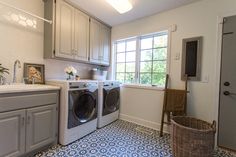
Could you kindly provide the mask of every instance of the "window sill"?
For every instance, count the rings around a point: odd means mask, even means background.
[[[164,91],[164,87],[153,86],[149,85],[134,84],[121,84],[121,87],[128,88],[129,88],[144,89],[149,90]]]

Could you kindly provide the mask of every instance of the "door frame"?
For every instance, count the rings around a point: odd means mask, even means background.
[[[217,16],[217,38],[216,43],[217,41],[216,50],[216,64],[215,69],[214,92],[213,101],[215,105],[214,112],[214,119],[218,121],[216,122],[219,122],[219,116],[220,98],[220,93],[221,69],[222,51],[222,43],[223,25],[223,19],[230,16],[236,16],[236,11],[232,11],[234,12],[230,12]],[[218,147],[218,123],[217,125],[216,138],[215,142],[215,146]]]

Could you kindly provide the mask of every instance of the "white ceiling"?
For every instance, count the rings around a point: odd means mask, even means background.
[[[76,5],[83,10],[96,17],[107,24],[111,26],[113,26],[117,25],[137,19],[148,16],[165,11],[185,5],[191,3],[195,2],[200,0],[129,0],[133,5],[133,9],[130,11],[124,14],[120,14],[107,3],[106,0],[68,0],[72,3]]]

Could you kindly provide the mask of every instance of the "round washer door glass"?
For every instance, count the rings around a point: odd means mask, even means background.
[[[117,110],[118,108],[119,110],[119,101],[120,93],[118,89],[111,89],[107,94],[105,102],[106,111],[107,110],[111,112],[113,112]]]
[[[80,122],[83,123],[84,123],[88,121],[92,118],[95,113],[96,104],[96,100],[91,93],[87,92],[86,92],[82,94],[78,97],[78,99],[74,102],[73,106],[74,106],[73,110],[75,115]]]

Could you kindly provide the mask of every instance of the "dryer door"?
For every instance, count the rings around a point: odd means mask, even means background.
[[[84,92],[82,92],[74,102],[73,107],[73,111],[75,116],[78,120],[81,123],[85,123],[93,119],[96,112],[96,99],[92,93],[88,91]]]
[[[103,115],[107,115],[107,114],[117,111],[119,109],[120,99],[120,87],[116,88],[115,88],[108,90],[104,90],[104,101],[105,99],[104,103],[103,110]]]

